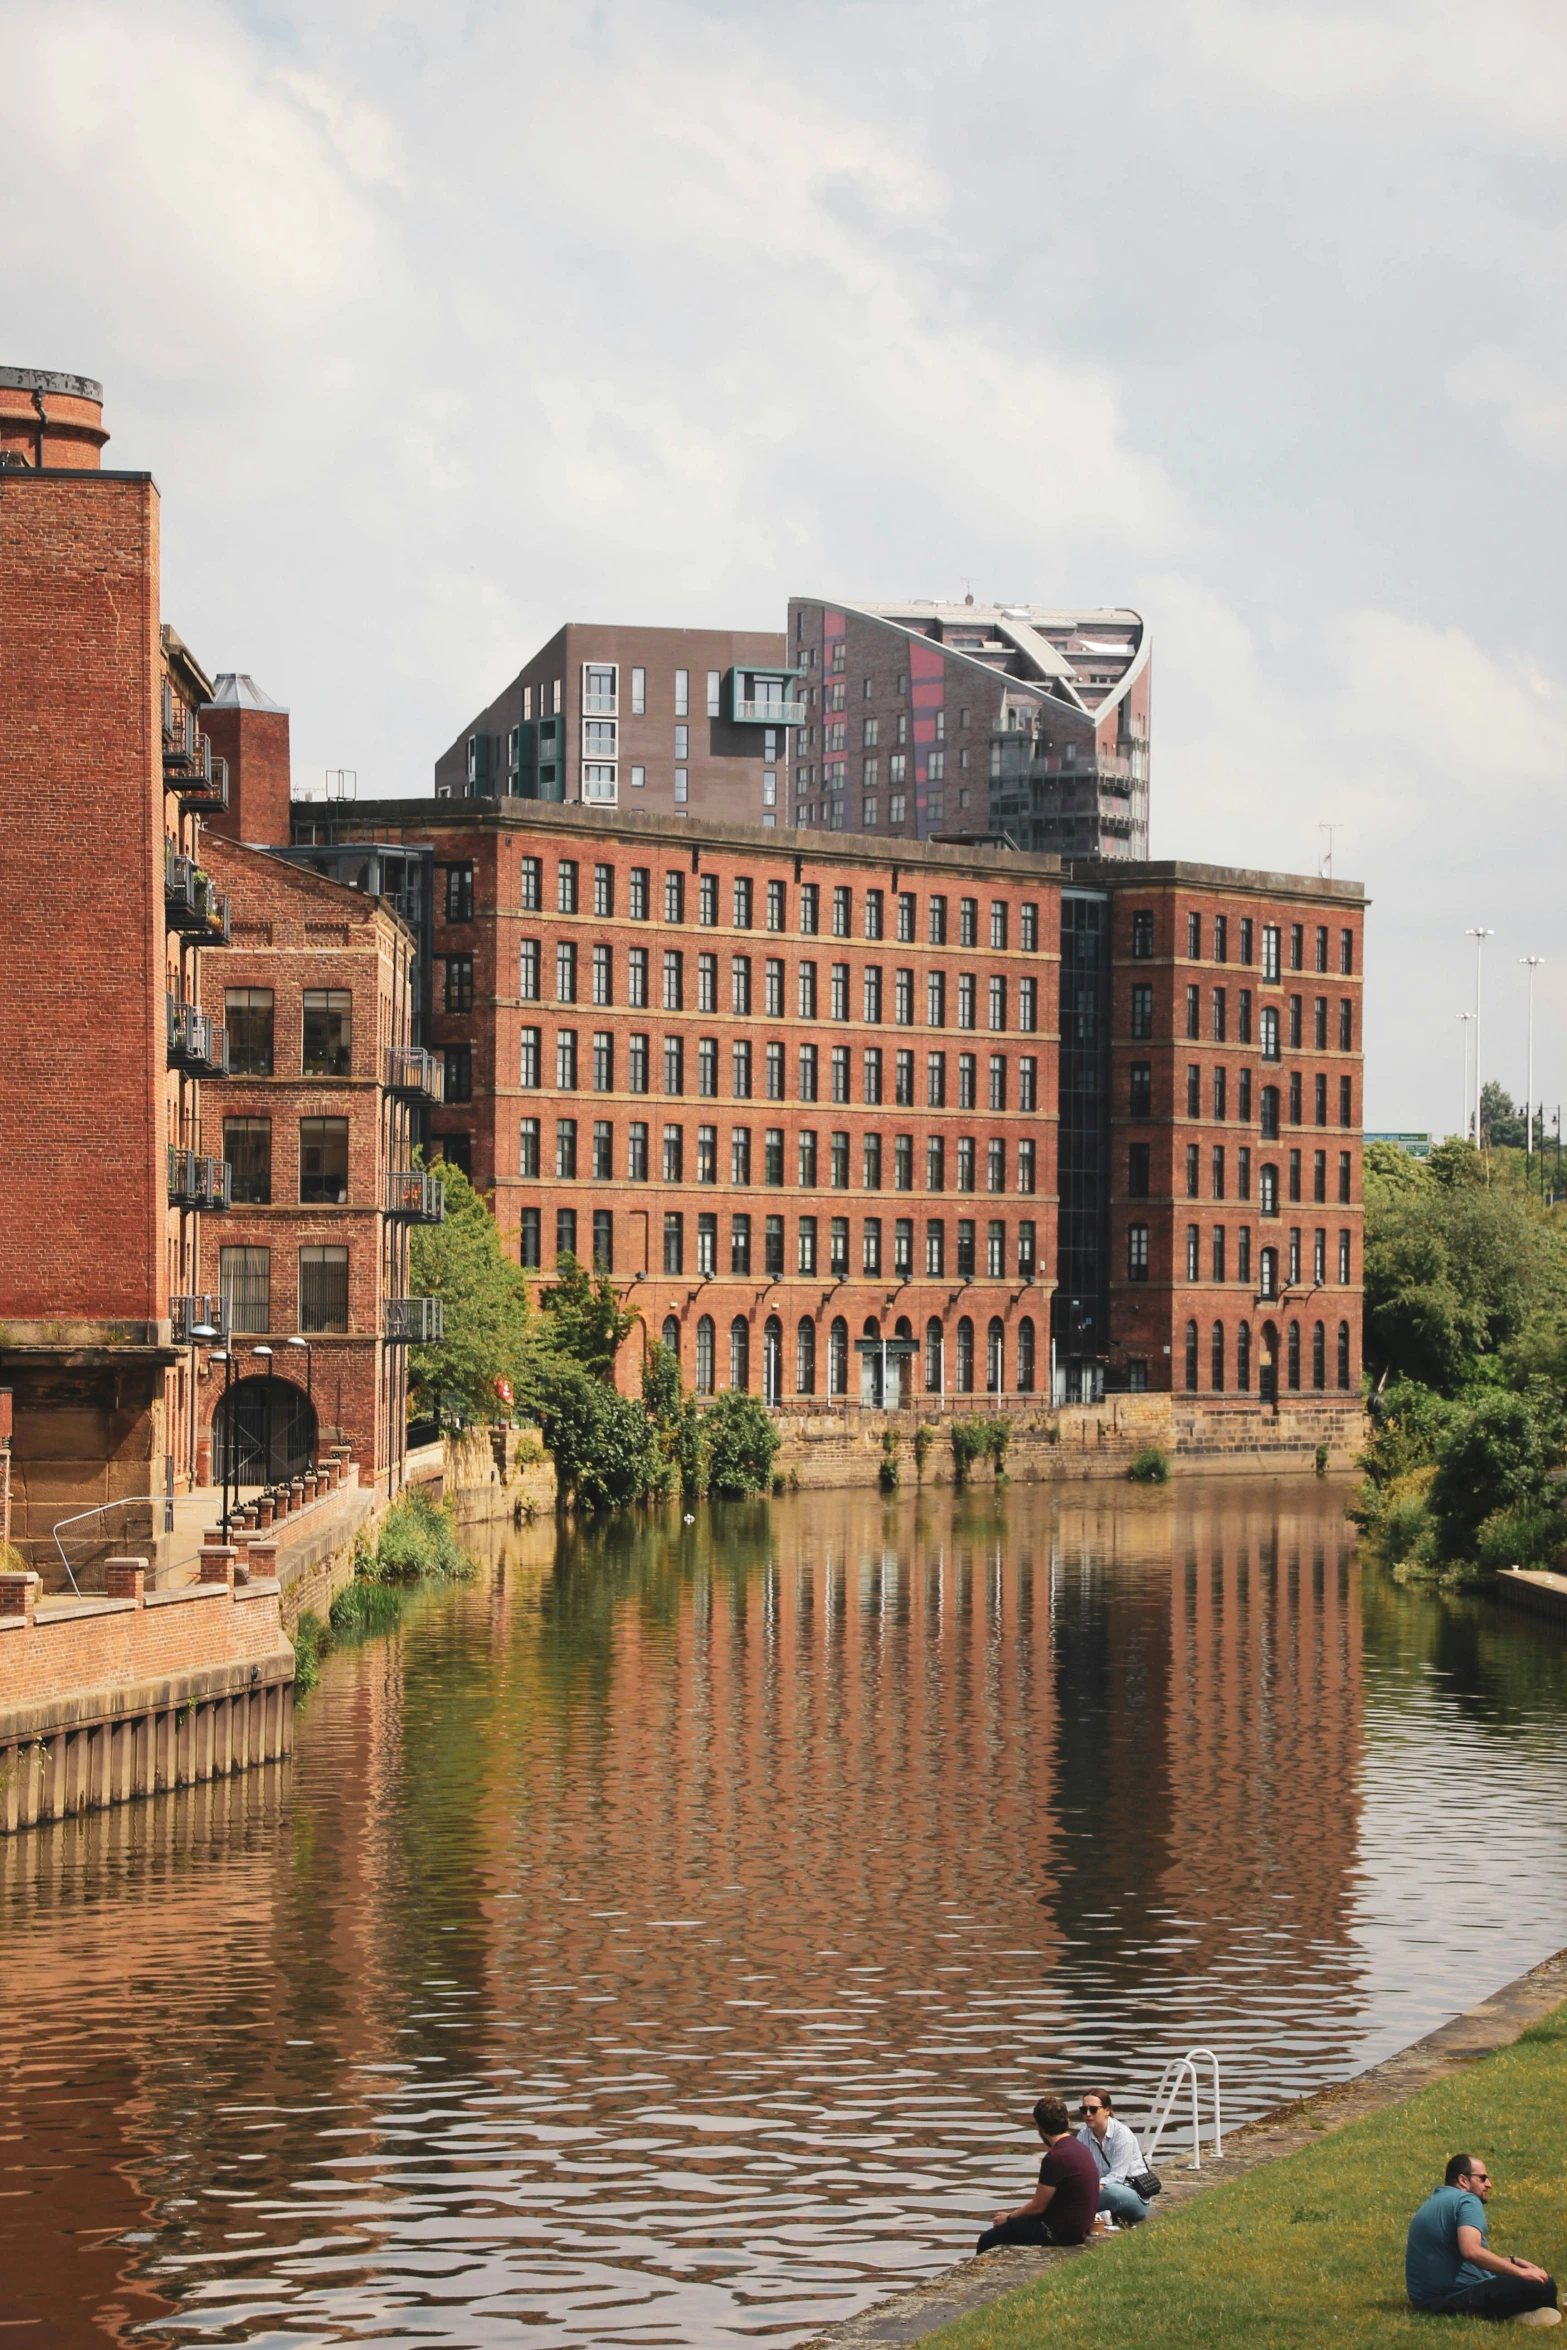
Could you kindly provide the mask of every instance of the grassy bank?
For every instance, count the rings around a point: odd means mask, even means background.
[[[1497,2184],[1489,2209],[1492,2248],[1538,2259],[1560,2281],[1567,2277],[1567,2176],[1561,2119],[1567,2094],[1567,2006],[1531,2027],[1516,2044],[1394,2106],[1325,2135],[1320,2142],[1201,2197],[1180,2212],[1063,2263],[1029,2286],[927,2338],[927,2350],[1024,2350],[1024,2346],[1129,2344],[1142,2349],[1317,2346],[1494,2339],[1498,2329],[1480,2320],[1445,2318],[1440,2327],[1409,2309],[1403,2290],[1403,2251],[1408,2220],[1455,2150],[1484,2154]],[[1032,2165],[1020,2144],[1017,2199],[1024,2195]]]

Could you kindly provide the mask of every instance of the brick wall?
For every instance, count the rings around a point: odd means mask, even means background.
[[[220,1583],[138,1598],[93,1600],[82,1604],[54,1603],[31,1622],[20,1613],[0,1613],[0,1711],[23,1705],[33,1707],[76,1696],[271,1657],[285,1648],[277,1586],[257,1583],[239,1591]],[[0,1608],[14,1603],[19,1577],[0,1577]]]
[[[202,725],[229,766],[229,810],[207,820],[206,833],[235,841],[286,847],[290,840],[291,770],[289,713],[285,710],[262,711],[240,705],[206,705],[201,712]]]

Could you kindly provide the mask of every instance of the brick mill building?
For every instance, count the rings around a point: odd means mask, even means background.
[[[546,1279],[563,1250],[611,1270],[648,1329],[674,1346],[699,1393],[742,1384],[780,1403],[845,1395],[902,1404],[991,1394],[1089,1401],[1107,1387],[1262,1401],[1359,1397],[1362,891],[1354,884],[1201,867],[1021,856],[984,844],[896,843],[539,806],[387,802],[296,818],[323,864],[417,850],[430,864],[433,1045],[459,1080],[432,1121],[432,1148],[469,1166],[520,1262]]]

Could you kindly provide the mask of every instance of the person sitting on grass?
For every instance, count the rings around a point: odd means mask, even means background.
[[[1113,2114],[1111,2097],[1101,2090],[1084,2094],[1080,2108],[1083,2125],[1075,2134],[1094,2162],[1099,2180],[1097,2209],[1123,2225],[1135,2225],[1148,2218],[1149,2202],[1132,2187],[1129,2180],[1145,2175],[1147,2168],[1135,2135]]]
[[[1459,2314],[1545,2326],[1561,2323],[1556,2284],[1544,2270],[1527,2260],[1495,2254],[1488,2249],[1485,2205],[1492,2188],[1485,2160],[1462,2152],[1448,2160],[1444,2185],[1433,2191],[1414,2216],[1409,2229],[1406,2253],[1406,2287],[1410,2303],[1420,2311]]]
[[[994,2224],[979,2237],[975,2252],[983,2253],[1003,2244],[1068,2245],[1084,2243],[1091,2231],[1099,2193],[1099,2172],[1091,2155],[1072,2137],[1067,2107],[1060,2098],[1046,2094],[1033,2107],[1033,2121],[1047,2149],[1040,2165],[1038,2184],[1030,2201],[1016,2211],[997,2213]]]

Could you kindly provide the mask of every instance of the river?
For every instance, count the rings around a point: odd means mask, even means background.
[[[398,1635],[329,1657],[288,1766],[10,1840],[0,1851],[6,1998],[1,2026],[0,2328],[17,2343],[459,2346],[799,2344],[825,2322],[948,2264],[1030,2173],[1026,2108],[1043,2087],[1108,2086],[1134,2123],[1167,2053],[1212,2041],[1233,2119],[1376,2061],[1567,1942],[1567,1640],[1488,1601],[1405,1589],[1359,1565],[1335,1484],[1234,1478],[1147,1491],[1118,1486],[804,1496],[560,1535],[552,1523],[482,1540],[474,1583],[417,1600]]]

